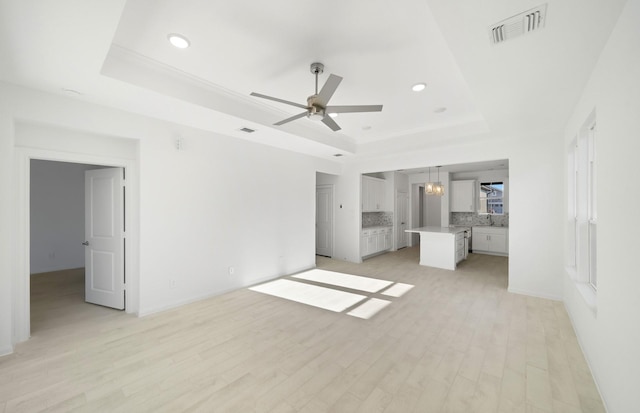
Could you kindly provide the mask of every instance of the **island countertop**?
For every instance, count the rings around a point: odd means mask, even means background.
[[[455,234],[466,231],[470,231],[472,227],[442,227],[430,226],[421,227],[412,229],[405,230],[405,232],[412,233],[438,233],[451,234]]]

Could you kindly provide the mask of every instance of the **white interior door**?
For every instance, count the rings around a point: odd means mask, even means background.
[[[85,243],[85,298],[87,302],[121,310],[125,308],[124,249],[124,181],[122,168],[109,168],[85,171]]]
[[[316,187],[316,254],[325,256],[332,257],[333,253],[333,188],[330,184]]]
[[[397,211],[397,238],[396,249],[403,248],[407,246],[407,234],[406,232],[409,214],[408,207],[409,209],[409,200],[407,192],[398,192],[396,201]]]

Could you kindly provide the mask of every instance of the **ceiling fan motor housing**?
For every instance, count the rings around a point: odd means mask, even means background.
[[[325,108],[316,102],[317,95],[312,95],[307,99],[308,107],[308,111],[307,118],[314,120],[322,120],[325,115]]]

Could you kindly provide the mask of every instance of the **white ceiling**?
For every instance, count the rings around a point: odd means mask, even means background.
[[[540,3],[527,0],[427,0],[365,0],[307,2],[292,0],[214,2],[202,0],[59,0],[53,3],[34,0],[0,0],[0,79],[181,124],[324,157],[337,153],[356,154],[364,144],[369,154],[377,147],[389,151],[389,143],[420,134],[451,136],[457,130],[470,134],[488,131],[563,127],[621,10],[624,0],[548,0],[546,28],[495,47],[489,43],[488,26]],[[382,113],[344,114],[335,119],[344,129],[338,132],[304,118],[278,128],[271,124],[300,111],[294,108],[248,96],[253,91],[302,103],[315,87],[308,65],[317,60],[326,65],[321,84],[330,72],[345,77],[330,103],[335,104],[384,104]],[[180,33],[192,40],[190,49],[175,49],[167,42],[167,33]],[[427,82],[427,88],[419,94],[409,90],[415,82]],[[258,131],[250,135],[237,131],[245,125]],[[81,95],[70,94],[62,89],[76,89]],[[433,113],[439,106],[448,108],[444,113]]]
[[[473,103],[473,99],[425,2],[421,0],[398,0],[390,8],[387,0],[363,0],[312,2],[287,0],[215,2],[201,0],[175,1],[140,0],[127,2],[113,43],[140,56],[168,66],[207,82],[213,87],[232,92],[239,101],[251,101],[270,110],[269,124],[299,113],[300,109],[277,103],[259,100],[248,95],[253,91],[304,104],[307,97],[314,93],[314,78],[309,69],[310,63],[318,61],[325,64],[325,72],[320,78],[320,87],[331,72],[345,78],[330,102],[335,105],[356,104],[384,104],[383,113],[343,114],[337,120],[343,129],[336,133],[354,138],[357,144],[383,139],[419,130],[440,128],[447,125],[479,120],[481,115]],[[191,40],[191,48],[179,50],[169,44],[166,37],[171,32],[180,33]],[[412,92],[411,85],[425,81],[429,86],[421,93]],[[433,113],[439,107],[447,107],[447,112]],[[307,124],[314,122],[304,118],[297,122]],[[319,125],[324,133],[327,126]]]

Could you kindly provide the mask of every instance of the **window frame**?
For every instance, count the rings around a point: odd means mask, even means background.
[[[597,129],[595,109],[587,119],[567,148],[567,244],[566,257],[567,273],[574,282],[577,289],[593,312],[597,316],[597,295],[598,285],[597,262],[597,147],[596,139]]]
[[[486,215],[505,216],[505,198],[506,184],[504,180],[500,180],[498,181],[478,181],[478,207],[477,209],[478,215]],[[485,197],[483,198],[482,195],[484,191],[482,190],[483,186],[492,186],[495,185],[502,185],[502,196],[493,198]],[[503,212],[497,213],[488,211],[489,207],[489,200],[500,200],[500,206]],[[486,205],[487,209],[486,211],[482,211],[483,199]]]

